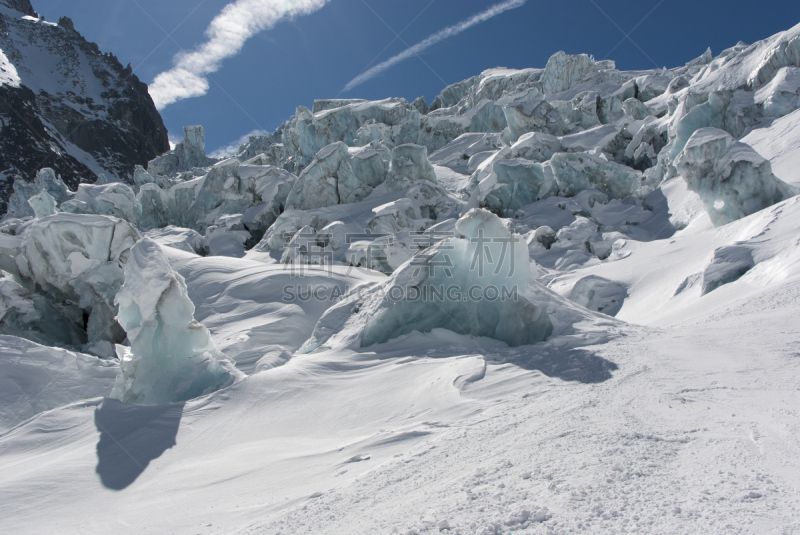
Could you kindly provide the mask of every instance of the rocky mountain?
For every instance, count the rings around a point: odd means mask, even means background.
[[[40,18],[28,0],[0,0],[0,143],[0,211],[4,211],[16,178],[30,182],[41,168],[50,167],[73,189],[81,180],[93,182],[101,174],[122,179],[131,177],[135,164],[142,164],[169,149],[167,132],[144,84],[132,72],[130,66],[124,68],[113,55],[100,51],[96,44],[86,40],[75,30],[71,20],[63,16],[56,25]]]

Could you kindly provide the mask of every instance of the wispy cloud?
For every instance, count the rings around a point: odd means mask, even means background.
[[[256,129],[242,136],[238,139],[218,148],[209,154],[210,157],[215,158],[222,158],[236,155],[241,145],[249,141],[250,136],[263,136],[270,133],[264,130]]]
[[[237,0],[225,6],[221,12],[211,22],[205,33],[207,40],[192,51],[182,52],[175,56],[173,68],[158,75],[150,85],[149,91],[158,109],[162,109],[167,106],[180,100],[204,95],[209,89],[208,75],[219,70],[223,60],[238,54],[248,39],[260,32],[271,28],[281,20],[309,14],[323,7],[329,0]]]
[[[461,22],[437,32],[419,43],[408,48],[404,51],[381,63],[367,70],[350,81],[342,91],[348,91],[369,80],[400,62],[415,56],[432,46],[448,38],[452,37],[501,14],[509,10],[520,7],[525,4],[527,0],[509,0],[497,4],[478,14]]]

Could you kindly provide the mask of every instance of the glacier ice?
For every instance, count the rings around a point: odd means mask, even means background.
[[[51,215],[53,215],[59,211],[57,207],[55,199],[45,190],[43,190],[38,194],[28,199],[28,203],[33,211],[36,218],[42,218]]]
[[[434,169],[428,159],[427,147],[411,144],[404,144],[393,149],[391,155],[391,164],[389,170],[389,175],[386,181],[387,190],[396,191],[409,187],[412,183],[423,180],[436,184],[437,180]]]
[[[0,334],[16,336],[42,344],[53,346],[76,346],[85,342],[86,334],[80,325],[54,306],[45,297],[30,291],[23,286],[10,274],[4,271],[0,271]]]
[[[74,194],[68,188],[61,178],[50,168],[42,168],[36,175],[33,181],[30,183],[20,179],[15,180],[13,185],[14,193],[9,197],[6,217],[14,217],[18,218],[33,215],[33,211],[27,200],[45,191],[54,200],[57,205],[69,199]]]
[[[115,299],[119,309],[117,320],[126,332],[131,344],[130,348],[118,346],[121,367],[110,396],[127,403],[154,404],[188,400],[214,391],[229,385],[240,376],[233,366],[221,358],[207,329],[194,319],[194,306],[188,295],[184,278],[172,269],[160,246],[148,238],[142,238],[130,251],[130,257],[125,267],[125,281]]]
[[[140,217],[140,207],[137,202],[135,193],[131,187],[122,183],[116,182],[103,185],[80,184],[74,197],[60,205],[61,211],[78,214],[92,214],[113,216],[127,221],[133,224],[137,224]]]
[[[558,153],[551,158],[550,165],[561,195],[567,197],[573,196],[584,190],[591,189],[599,190],[610,198],[621,199],[634,194],[641,184],[641,173],[615,162],[610,162],[589,153]]]
[[[552,189],[557,185],[551,173],[546,174],[541,164],[522,159],[498,161],[493,167],[493,175],[480,184],[482,192],[482,205],[491,211],[505,217],[513,216],[517,210],[540,199],[555,193]]]
[[[515,347],[544,340],[552,333],[553,325],[546,311],[526,298],[526,287],[532,282],[527,251],[520,238],[509,232],[498,217],[485,210],[473,209],[458,221],[455,229],[464,237],[447,239],[431,247],[402,266],[364,308],[368,316],[361,340],[362,347],[384,342],[413,331],[427,332],[436,328],[444,328],[457,333],[495,338]],[[517,295],[500,300],[502,291]]]
[[[114,319],[115,312],[114,297],[122,282],[123,276],[122,269],[127,260],[132,246],[141,236],[137,230],[125,221],[108,216],[60,213],[33,221],[23,232],[23,254],[16,257],[20,272],[32,280],[55,298],[82,309],[88,314],[87,333],[90,341],[98,340],[121,341],[124,337]]]
[[[117,367],[114,361],[101,359],[81,353],[43,345],[16,336],[0,335],[0,432],[4,433],[35,415],[82,400],[105,396],[114,383]]]
[[[695,131],[676,160],[675,166],[686,181],[690,189],[700,195],[713,222],[717,225],[725,224],[756,212],[794,195],[793,188],[772,175],[771,164],[748,145],[737,141],[727,132],[714,128],[702,128]]]
[[[212,160],[206,156],[204,131],[202,126],[186,126],[184,130],[184,140],[176,144],[175,148],[167,153],[156,158],[148,163],[148,172],[153,175],[169,176],[181,172],[190,171],[196,167],[207,167]]]

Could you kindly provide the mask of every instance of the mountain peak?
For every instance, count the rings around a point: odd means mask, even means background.
[[[38,13],[34,10],[29,0],[0,0],[0,4],[5,5],[10,8],[20,12],[26,15],[34,17],[39,17]]]

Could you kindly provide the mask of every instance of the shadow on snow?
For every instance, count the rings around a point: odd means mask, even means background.
[[[162,453],[176,444],[176,439],[183,411],[184,403],[175,403],[160,405],[143,405],[127,404],[107,397],[95,411],[95,425],[101,435],[96,447],[98,460],[96,471],[104,487],[115,490],[123,490],[135,481],[144,471],[151,461],[159,457]]]

